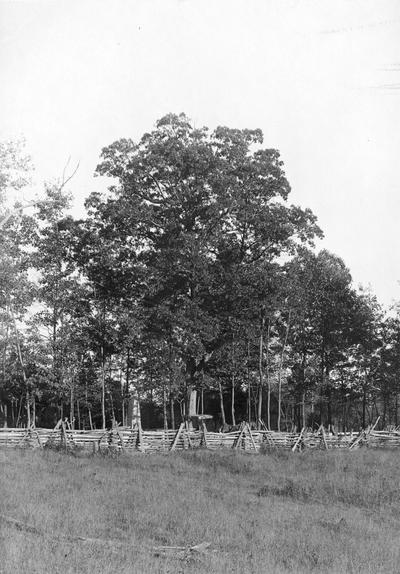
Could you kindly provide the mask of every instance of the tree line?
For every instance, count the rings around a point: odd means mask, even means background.
[[[144,426],[174,427],[189,414],[189,401],[195,399],[197,413],[213,414],[215,427],[235,426],[243,420],[280,430],[324,425],[341,430],[364,427],[380,416],[381,426],[398,425],[400,317],[396,309],[387,314],[370,291],[354,288],[350,272],[341,258],[326,250],[316,251],[314,242],[324,236],[312,211],[289,203],[290,188],[278,150],[264,148],[262,131],[219,127],[213,131],[193,127],[185,115],[168,114],[137,142],[123,138],[104,148],[95,174],[111,178],[108,191],[87,196],[85,218],[75,219],[69,213],[71,198],[67,191],[68,178],[45,186],[42,198],[31,204],[8,205],[9,192],[29,186],[29,161],[18,142],[0,142],[0,362],[0,424],[50,426],[65,416],[75,428],[104,428],[116,421],[128,425],[131,396],[139,396]]]

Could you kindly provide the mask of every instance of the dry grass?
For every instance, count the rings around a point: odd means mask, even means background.
[[[399,537],[400,533],[400,452],[361,450],[356,452],[314,452],[295,454],[283,452],[258,456],[229,452],[198,451],[162,456],[137,454],[115,458],[82,456],[76,457],[55,452],[0,451],[0,478],[1,482],[0,521],[0,572],[6,574],[25,572],[36,573],[180,573],[293,573],[397,572],[400,555]],[[191,546],[202,542],[211,542],[210,548],[204,553],[171,552],[169,556],[156,556],[154,546]],[[4,520],[4,516],[15,519],[25,525]]]

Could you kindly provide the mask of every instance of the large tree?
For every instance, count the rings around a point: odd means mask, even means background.
[[[310,243],[319,231],[312,211],[287,204],[290,188],[278,150],[262,148],[263,137],[260,130],[240,130],[220,127],[210,133],[206,128],[194,129],[186,116],[170,114],[159,121],[152,132],[144,135],[139,143],[126,139],[117,141],[102,151],[102,160],[96,172],[115,179],[106,198],[94,193],[88,200],[89,219],[79,253],[88,255],[88,261],[96,258],[92,251],[93,242],[98,240],[107,245],[107,257],[101,266],[103,281],[107,278],[110,292],[129,308],[134,304],[143,310],[144,330],[174,349],[173,355],[182,367],[185,376],[187,396],[196,387],[213,352],[233,337],[229,327],[232,316],[241,318],[244,307],[250,309],[250,322],[258,322],[261,311],[272,306],[276,296],[281,257],[295,252],[298,245]]]
[[[376,346],[376,324],[379,319],[379,310],[373,301],[353,288],[351,274],[341,258],[323,249],[317,255],[305,249],[287,265],[288,301],[292,309],[292,326],[289,337],[289,343],[291,347],[292,381],[295,397],[298,403],[302,403],[302,421],[305,425],[304,406],[305,397],[309,392],[312,408],[318,409],[311,418],[329,425],[333,422],[334,393],[339,386],[343,394],[348,390],[342,379],[339,385],[338,372],[342,373],[347,369],[346,381],[351,379],[350,372],[354,367],[356,361],[360,366],[361,356],[366,360],[370,359]]]

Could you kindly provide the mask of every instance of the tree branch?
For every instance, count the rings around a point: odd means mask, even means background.
[[[80,161],[77,162],[77,164],[75,168],[69,177],[65,178],[66,171],[68,166],[71,158],[70,155],[63,170],[63,172],[61,184],[59,188],[59,191],[61,191],[75,175],[77,172],[80,166]]]

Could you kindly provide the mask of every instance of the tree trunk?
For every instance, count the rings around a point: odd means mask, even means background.
[[[15,331],[17,351],[19,362],[21,367],[24,384],[25,390],[26,403],[27,421],[27,427],[29,428],[31,425],[30,399],[30,394],[26,374],[25,367],[22,355],[21,348],[17,326],[15,316],[10,305],[10,312],[13,322]]]
[[[124,407],[124,420],[123,425],[126,426],[128,425],[128,409],[129,397],[130,375],[130,350],[129,348],[127,349],[126,366],[125,383],[123,403]]]
[[[170,414],[171,428],[175,431],[175,422],[174,399],[173,392],[174,382],[173,359],[173,354],[172,345],[170,342],[169,347],[168,367],[169,387],[169,394],[170,410]]]
[[[302,352],[302,356],[300,374],[300,386],[299,393],[301,393],[300,397],[301,407],[301,421],[299,426],[299,430],[306,426],[305,413],[305,392],[306,388],[305,379],[305,370],[306,366],[307,354],[306,350],[303,348]]]
[[[218,384],[220,403],[220,408],[222,423],[223,427],[227,426],[226,425],[226,420],[224,406],[223,398],[222,387],[220,382],[218,379]]]
[[[189,418],[196,415],[197,413],[197,391],[191,387],[189,389],[189,410],[188,414]]]
[[[9,339],[9,324],[7,321],[6,329],[6,333],[3,350],[3,363],[2,367],[3,375],[3,380],[7,379],[6,378],[6,365],[7,351]],[[7,305],[6,309],[6,313],[9,314],[9,309]]]
[[[92,409],[88,408],[88,414],[89,418],[90,430],[94,430],[93,426],[91,410]]]
[[[174,404],[174,400],[171,394],[170,396],[170,410],[171,426],[172,430],[175,430],[175,419]]]
[[[323,424],[324,421],[323,402],[325,391],[324,380],[325,382],[325,342],[323,339],[322,343],[321,354],[321,363],[320,368],[321,372],[320,391],[319,403],[320,409],[320,419],[319,424]]]
[[[327,428],[330,429],[332,425],[332,395],[330,385],[329,383],[330,373],[329,369],[327,368],[326,376],[327,386]]]
[[[168,429],[167,410],[167,398],[166,387],[164,383],[163,388],[163,418],[164,430],[167,431]]]
[[[111,411],[112,417],[112,425],[116,424],[116,419],[114,406],[112,390],[112,385],[109,385],[107,391],[108,389],[108,393],[110,400]],[[108,365],[108,374],[109,380],[111,383],[112,379],[112,355],[110,355]]]
[[[363,389],[362,408],[362,428],[365,429],[366,423],[366,381],[364,381]]]
[[[104,431],[106,427],[105,401],[105,362],[104,351],[104,347],[102,344],[101,351],[101,399],[102,421],[102,427]]]
[[[186,420],[186,401],[184,400],[180,401],[179,400],[179,405],[180,409],[181,419],[182,421]]]
[[[284,341],[281,352],[278,376],[278,421],[277,426],[279,432],[281,429],[281,414],[282,392],[282,374],[284,355],[286,348],[289,331],[290,325],[291,314],[291,310],[289,310],[288,319],[286,328]]]
[[[234,426],[236,425],[235,416],[235,353],[235,338],[233,334],[232,338],[231,355],[231,415],[232,425]]]
[[[270,319],[268,318],[267,334],[266,343],[266,369],[267,391],[267,427],[269,431],[271,428],[271,385],[269,369],[269,352],[270,330]]]
[[[27,388],[26,393],[26,404],[25,404],[27,415],[27,427],[29,428],[31,425],[31,419],[30,402],[30,398],[29,391]]]
[[[231,411],[232,425],[234,426],[236,425],[235,416],[235,378],[233,374],[231,384]]]
[[[113,398],[111,390],[108,390],[108,394],[110,399],[111,413],[112,419],[112,423],[113,425],[117,423],[116,419],[114,407]]]
[[[78,427],[80,431],[81,429],[81,424],[80,407],[79,400],[77,400],[77,407],[78,423]]]
[[[311,394],[311,399],[310,397],[311,406],[311,425],[312,429],[314,429],[315,421],[315,399],[314,392],[312,389]]]
[[[383,397],[383,412],[382,423],[384,429],[386,425],[387,401],[387,394],[388,393],[384,392]]]
[[[250,341],[248,338],[247,343],[247,375],[248,397],[248,403],[247,407],[248,413],[248,421],[251,426],[251,387],[250,366]]]
[[[197,400],[197,391],[195,387],[196,383],[195,377],[196,371],[196,363],[195,358],[191,357],[186,360],[186,399],[187,405],[186,412],[188,421],[190,426],[192,424],[191,417],[197,414],[196,410]]]
[[[21,394],[19,404],[18,414],[17,417],[16,426],[18,429],[20,418],[21,418],[21,414],[23,398],[23,394]]]
[[[259,346],[259,359],[258,363],[259,379],[258,391],[257,414],[257,428],[259,429],[261,424],[262,414],[263,383],[263,351],[264,345],[263,338],[264,334],[265,318],[265,308],[261,306],[260,311],[260,323]]]
[[[74,378],[73,374],[71,378],[70,395],[70,421],[72,430],[76,429],[75,428],[75,422],[74,403],[75,399],[74,394]]]

